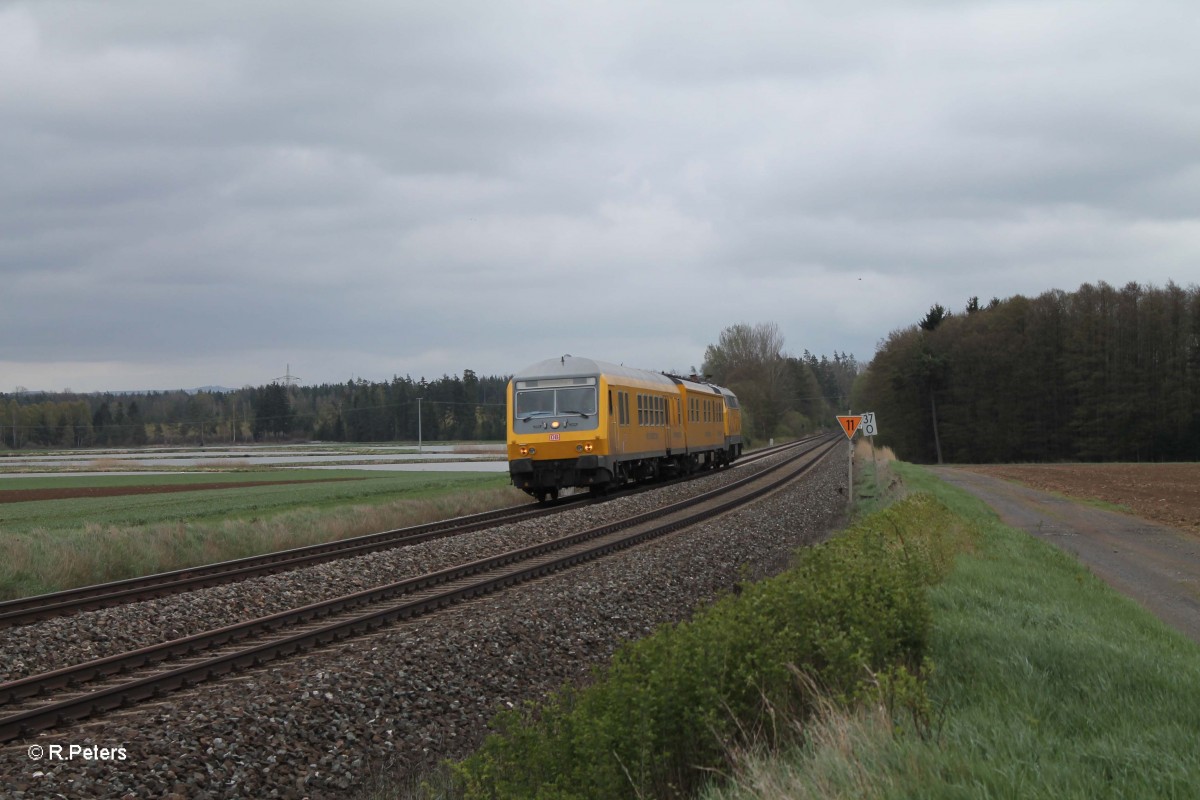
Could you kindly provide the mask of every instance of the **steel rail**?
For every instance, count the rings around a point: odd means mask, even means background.
[[[376,604],[425,590],[425,596],[305,630],[159,673],[100,688],[75,697],[19,711],[0,718],[0,743],[150,698],[230,672],[365,632],[397,619],[404,619],[559,570],[711,518],[759,497],[799,477],[833,450],[837,441],[825,440],[766,470],[702,495],[590,530],[391,584],[224,628],[0,685],[0,704],[11,704],[50,692],[222,646],[290,626],[327,618],[366,604]],[[784,469],[814,451],[817,455],[793,471]],[[620,534],[631,528],[638,529],[632,534]],[[428,590],[450,584],[439,592]],[[666,523],[653,522],[666,516]]]

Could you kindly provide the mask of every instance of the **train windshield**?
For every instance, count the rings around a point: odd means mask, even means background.
[[[556,413],[561,414],[576,414],[584,416],[590,416],[596,414],[596,391],[593,387],[585,388],[565,388],[556,390]]]
[[[534,416],[549,415],[571,415],[590,416],[596,414],[596,389],[592,387],[572,387],[568,388],[523,390],[516,391],[515,412],[516,417],[523,420]]]

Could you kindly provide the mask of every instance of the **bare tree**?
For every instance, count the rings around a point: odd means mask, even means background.
[[[785,411],[789,385],[788,359],[783,353],[784,339],[776,323],[761,323],[752,327],[746,324],[738,324],[722,330],[717,344],[708,346],[705,353],[704,372],[718,383],[729,387],[739,395],[753,419],[754,432],[763,439],[772,436]]]

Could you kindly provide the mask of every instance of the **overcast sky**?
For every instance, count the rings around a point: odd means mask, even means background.
[[[223,2],[0,0],[0,388],[90,391],[268,383],[289,369],[306,383],[462,373],[505,374],[565,352],[652,369],[688,370],[730,324],[776,322],[791,354],[848,352],[867,363],[887,333],[918,321],[935,302],[959,312],[968,300],[1076,289],[1084,282],[1190,284],[1200,280],[1200,16],[1191,0],[980,2],[500,2]]]

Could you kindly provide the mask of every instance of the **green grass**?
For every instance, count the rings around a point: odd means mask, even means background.
[[[783,758],[748,759],[735,789],[711,791],[707,800],[738,800],[807,797],[946,798],[1193,798],[1200,794],[1200,648],[1106,586],[1072,558],[1053,547],[1005,526],[980,502],[916,467],[896,464],[908,488],[929,491],[980,532],[974,552],[962,555],[946,580],[931,589],[933,632],[929,653],[937,669],[927,689],[934,708],[933,724],[923,727],[865,712],[831,714],[810,732],[806,743]]]
[[[22,489],[148,486],[177,486],[208,483],[235,484],[264,481],[299,481],[292,484],[107,497],[0,503],[0,526],[6,533],[70,531],[90,526],[113,526],[128,527],[177,522],[195,523],[207,521],[261,517],[304,506],[319,509],[357,503],[375,504],[402,499],[421,499],[444,493],[501,487],[508,483],[507,475],[498,473],[453,472],[437,473],[348,470],[278,470],[246,472],[140,476],[76,476],[56,478],[0,478],[0,498],[5,490]]]
[[[298,480],[302,483],[98,498],[80,498],[0,504],[0,600],[197,565],[385,530],[522,502],[528,497],[509,486],[506,474],[465,472],[382,472],[357,470],[289,471],[153,476],[78,476],[49,479],[0,479],[0,489],[95,486]],[[329,483],[321,478],[354,478]]]

